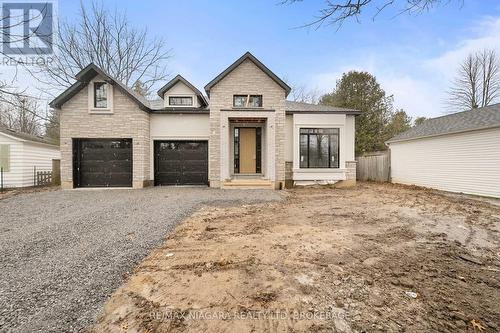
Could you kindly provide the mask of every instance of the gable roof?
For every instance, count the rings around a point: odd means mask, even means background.
[[[242,63],[247,59],[251,61],[258,67],[263,71],[272,79],[285,90],[287,97],[291,90],[291,87],[289,86],[268,68],[254,56],[248,51],[226,69],[218,75],[204,87],[205,90],[208,96],[210,96],[210,89],[214,86],[230,73]]]
[[[13,138],[17,139],[21,141],[28,141],[45,144],[53,146],[58,149],[58,145],[52,141],[46,139],[40,136],[31,135],[26,133],[19,132],[4,126],[0,125],[0,133],[2,133]]]
[[[202,105],[206,106],[209,104],[208,103],[202,93],[193,85],[187,80],[179,74],[178,74],[171,80],[161,88],[158,90],[157,94],[163,99],[165,93],[179,82],[181,82],[187,86],[193,91],[194,91]]]
[[[354,109],[353,109],[322,105],[291,101],[285,100],[285,110],[287,114],[302,113],[334,113],[343,114],[358,115],[362,112]]]
[[[421,125],[417,126],[390,139],[386,143],[391,143],[436,136],[489,128],[500,127],[500,103],[489,106],[439,117],[426,120]]]
[[[105,78],[105,80],[115,86],[125,94],[129,96],[142,110],[149,110],[149,102],[142,96],[138,94],[133,90],[118,80],[116,80],[106,72],[93,63],[91,63],[74,76],[77,81],[48,104],[54,108],[59,108],[85,87],[95,77],[99,75]]]

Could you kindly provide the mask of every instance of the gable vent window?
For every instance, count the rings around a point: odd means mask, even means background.
[[[97,108],[107,108],[108,106],[108,84],[105,82],[94,82],[94,107]]]
[[[193,98],[189,96],[190,97],[169,97],[169,105],[174,106],[192,106],[193,104]]]
[[[233,105],[234,107],[243,108],[249,108],[262,107],[263,103],[262,102],[263,100],[262,95],[234,95],[233,98]]]

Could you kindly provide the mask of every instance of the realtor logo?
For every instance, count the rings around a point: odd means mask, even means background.
[[[0,25],[2,29],[2,53],[5,55],[48,55],[53,53],[54,32],[54,28],[56,21],[54,3],[45,1],[32,2],[26,1],[21,2],[11,1],[0,1],[2,17],[0,19]]]

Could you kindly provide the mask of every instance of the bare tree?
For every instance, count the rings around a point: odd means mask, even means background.
[[[299,102],[314,104],[318,104],[320,96],[319,90],[315,89],[307,89],[307,87],[303,85],[292,85],[291,87],[292,89],[289,95],[292,101]]]
[[[394,7],[396,3],[401,4],[396,11],[396,15],[404,13],[421,13],[441,4],[450,2],[453,0],[405,0],[401,1],[391,0],[324,0],[324,8],[319,9],[319,15],[314,18],[312,22],[305,24],[304,27],[314,27],[319,28],[324,24],[341,26],[346,20],[351,19],[359,20],[360,16],[364,10],[373,10],[372,20],[383,11],[390,7]],[[291,4],[304,1],[302,0],[282,0],[280,4]],[[458,2],[463,3],[463,0],[454,0]]]
[[[17,131],[34,135],[41,135],[41,120],[38,115],[43,112],[40,109],[40,102],[36,99],[18,95],[13,95],[8,103],[4,103],[0,104],[0,125],[4,126]]]
[[[45,15],[49,15],[49,3],[39,3],[37,8],[40,12],[33,11],[29,12],[34,14],[27,17],[24,12],[17,11],[12,15],[13,11],[4,9],[0,17],[1,37],[3,45],[0,48],[0,53],[3,57],[3,63],[7,62],[14,67],[13,75],[7,79],[4,73],[0,73],[0,124],[18,130],[34,134],[38,129],[38,122],[35,127],[30,124],[47,119],[40,113],[39,101],[35,98],[27,94],[25,89],[20,88],[16,86],[18,72],[22,68],[26,69],[23,58],[17,57],[25,55],[23,49],[16,46],[25,43],[33,37],[46,38],[51,41],[50,32],[38,28],[24,29],[32,21],[41,20]],[[17,53],[13,54],[8,45],[13,45]],[[27,103],[26,108],[22,108],[22,102]]]
[[[288,99],[295,102],[300,102],[314,104],[318,104],[321,94],[317,89],[308,89],[306,85],[299,85],[291,82],[287,76],[283,77],[284,82],[288,84],[292,88],[288,96]]]
[[[170,57],[170,50],[166,48],[166,44],[163,39],[151,38],[146,30],[140,30],[133,28],[125,15],[116,11],[110,11],[104,8],[102,3],[93,2],[88,8],[81,2],[79,21],[64,22],[59,25],[57,43],[57,51],[52,62],[45,64],[35,73],[37,77],[42,73],[41,81],[59,92],[61,88],[69,87],[74,81],[75,75],[91,62],[98,66],[118,80],[129,86],[139,81],[147,92],[156,82],[164,80],[168,75],[166,71],[166,62]]]
[[[498,55],[495,50],[485,50],[478,52],[469,54],[465,60],[461,63],[456,77],[449,92],[448,105],[453,112],[460,110],[468,110],[486,106],[495,102],[500,96],[500,60]]]

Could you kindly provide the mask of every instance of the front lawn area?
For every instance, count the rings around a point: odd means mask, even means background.
[[[500,330],[500,253],[499,249],[500,209],[499,201],[478,199],[431,190],[387,184],[361,183],[354,189],[305,188],[287,191],[285,201],[230,208],[206,207],[179,225],[163,244],[149,255],[108,302],[97,323],[91,330],[98,332],[321,332],[471,332],[475,331],[494,332]]]

